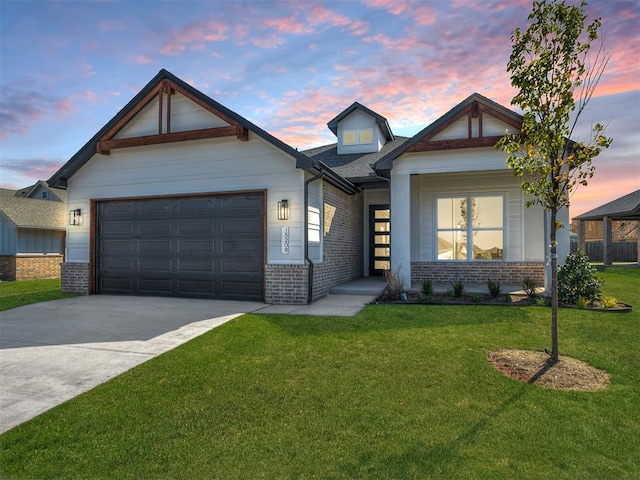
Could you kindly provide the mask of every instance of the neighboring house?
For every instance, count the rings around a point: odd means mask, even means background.
[[[586,252],[588,243],[602,243],[602,260],[605,265],[610,265],[613,261],[617,260],[614,249],[615,243],[636,243],[636,260],[640,262],[640,241],[638,234],[640,227],[640,190],[637,190],[573,218],[578,236],[578,247],[581,251]]]
[[[19,190],[0,189],[0,275],[3,280],[16,280],[59,277],[63,259],[67,216],[66,209],[66,190],[49,187],[45,182],[39,181],[35,185]]]
[[[51,186],[67,188],[69,209],[81,213],[81,224],[68,227],[66,261],[62,268],[63,290],[84,293],[118,293],[248,299],[277,303],[307,303],[327,294],[332,286],[363,276],[380,275],[390,268],[400,272],[407,286],[431,277],[435,282],[457,280],[483,284],[488,278],[519,286],[527,276],[545,284],[545,235],[548,218],[540,207],[526,209],[519,181],[507,167],[504,154],[493,147],[507,128],[518,133],[522,117],[476,93],[412,138],[395,137],[385,118],[356,102],[327,124],[338,140],[333,144],[301,153],[162,69],[140,92],[48,181]],[[559,234],[561,257],[569,250],[569,231]],[[559,219],[568,225],[568,211],[562,211]]]

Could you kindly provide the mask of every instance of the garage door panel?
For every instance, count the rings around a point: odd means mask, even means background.
[[[196,295],[200,294],[213,295],[216,293],[215,288],[215,283],[212,281],[197,281],[181,280],[177,282],[177,293],[184,295]]]
[[[140,201],[136,201],[138,208],[138,215],[143,216],[155,216],[157,215],[165,217],[167,214],[171,213],[175,203],[174,199],[169,198],[167,199],[157,199]]]
[[[137,224],[139,225],[137,234],[145,236],[162,236],[171,235],[174,233],[173,222],[166,220],[160,220],[154,221],[142,220]]]
[[[213,273],[216,271],[215,266],[215,262],[211,260],[199,258],[192,259],[178,258],[178,267],[179,271],[186,274],[191,273],[208,272]]]
[[[255,282],[235,281],[232,280],[228,281],[221,281],[221,293],[227,295],[252,295],[257,296],[262,294],[262,284],[259,282]]]
[[[128,292],[132,290],[133,286],[133,278],[129,277],[123,277],[113,276],[111,277],[101,278],[100,285],[101,283],[101,289],[106,292],[121,293]]]
[[[134,233],[133,224],[131,221],[116,221],[106,224],[103,233],[105,236],[109,235],[113,235],[130,234]]]
[[[221,242],[221,254],[257,254],[262,255],[263,251],[263,246],[261,241],[257,240],[228,240],[226,239]]]
[[[173,293],[172,284],[172,280],[167,278],[163,279],[140,277],[137,282],[138,292],[142,294],[155,294],[170,295]]]
[[[177,231],[181,236],[188,235],[196,235],[211,234],[215,233],[215,221],[207,219],[203,220],[197,220],[189,219],[187,220],[178,220],[177,227]]]
[[[127,256],[132,255],[136,251],[136,247],[134,239],[124,240],[120,240],[106,239],[99,242],[102,256]]]
[[[112,201],[107,203],[102,204],[101,213],[103,217],[115,216],[124,215],[130,215],[134,212],[135,208],[135,204],[131,201]]]
[[[133,271],[133,262],[132,258],[112,257],[101,257],[100,262],[100,266],[102,270],[121,270],[130,272]]]
[[[254,235],[256,231],[262,231],[262,220],[251,217],[252,218],[243,218],[223,219],[221,226],[221,233],[227,235],[234,234],[250,234]]]
[[[258,194],[230,194],[193,197],[99,202],[97,206],[98,223],[97,234],[97,286],[99,292],[181,296],[205,298],[224,298],[262,300],[264,288],[264,195]]]
[[[201,216],[206,212],[213,214],[216,209],[216,197],[192,197],[190,198],[182,198],[178,200],[177,205],[178,211],[181,215],[196,214],[197,216]]]
[[[172,258],[160,257],[155,257],[153,258],[139,258],[137,266],[139,271],[140,270],[147,272],[171,272],[173,267],[174,262]]]
[[[216,250],[214,241],[210,240],[178,240],[177,243],[178,244],[177,251],[180,256],[210,256],[214,254]]]

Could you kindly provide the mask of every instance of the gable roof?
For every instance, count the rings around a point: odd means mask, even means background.
[[[629,218],[640,218],[640,189],[630,193],[573,218],[576,220],[600,220],[606,216],[616,219]]]
[[[99,141],[105,137],[109,137],[112,130],[128,118],[139,109],[139,104],[158,87],[163,80],[169,80],[198,101],[211,107],[249,131],[296,159],[296,168],[312,169],[316,168],[311,159],[260,128],[243,117],[222,105],[186,83],[163,68],[143,89],[104,126],[48,180],[48,184],[53,187],[61,187],[66,188],[66,183],[97,151]]]
[[[0,195],[0,211],[12,221],[17,227],[26,228],[43,229],[66,230],[66,203],[62,202],[42,200],[22,197],[13,195]]]
[[[420,142],[426,142],[445,129],[468,112],[472,112],[476,107],[481,110],[516,128],[520,128],[522,123],[523,117],[515,112],[475,92],[457,105],[434,122],[419,132],[408,141],[402,144],[379,160],[374,167],[376,171],[387,176],[393,165],[393,161],[397,158]]]
[[[60,201],[66,202],[67,198],[67,195],[65,190],[58,188],[53,188],[49,186],[46,182],[42,180],[38,180],[35,184],[16,191],[15,195],[24,197],[29,198],[33,198],[33,194],[37,191],[38,187],[41,187],[45,190],[49,192]]]
[[[383,132],[387,141],[393,141],[395,138],[388,123],[387,119],[366,107],[358,102],[354,102],[354,103],[326,124],[328,127],[337,137],[338,123],[356,110],[360,110],[374,118],[381,131]]]

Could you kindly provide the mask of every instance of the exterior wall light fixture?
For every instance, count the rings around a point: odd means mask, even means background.
[[[81,215],[81,209],[80,208],[76,209],[70,210],[69,215],[69,223],[70,225],[79,226],[81,223],[82,216]]]
[[[277,205],[277,216],[278,220],[288,220],[289,218],[289,211],[288,200],[286,199],[282,199],[284,200],[279,201]]]

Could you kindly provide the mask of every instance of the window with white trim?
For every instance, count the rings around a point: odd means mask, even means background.
[[[436,201],[437,229],[436,235],[437,241],[438,260],[478,261],[487,260],[504,260],[504,204],[505,200],[504,195],[468,195],[466,196],[438,197]]]
[[[321,225],[320,220],[320,211],[317,207],[308,206],[308,241],[311,243],[319,243],[321,239],[320,230]]]
[[[369,128],[365,129],[360,129],[344,130],[342,133],[342,141],[343,145],[350,145],[369,144],[373,144],[373,128]]]

